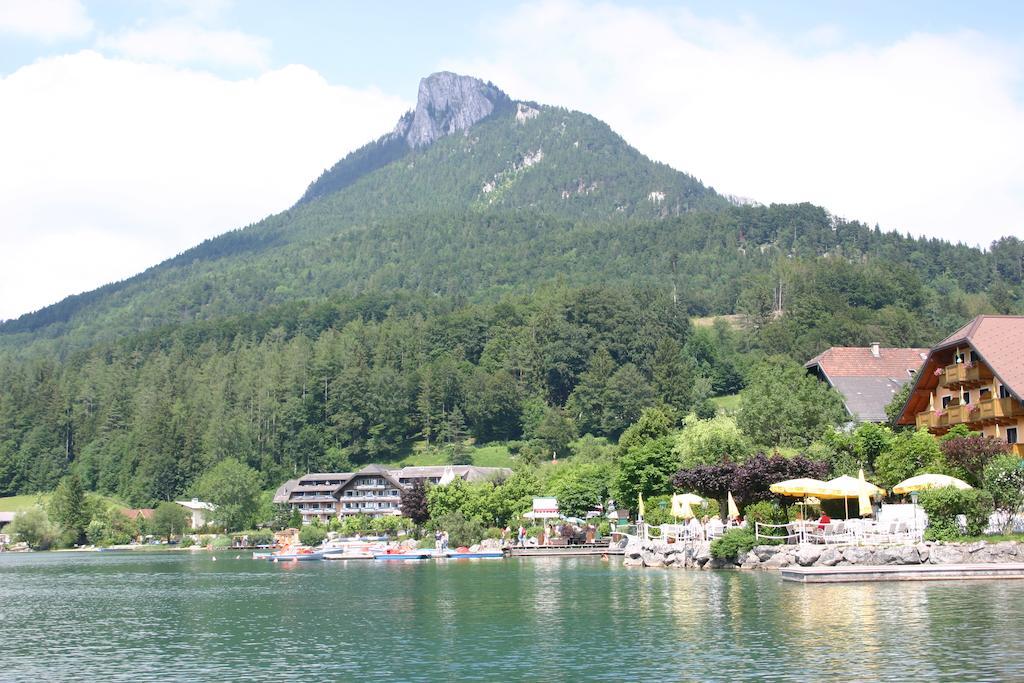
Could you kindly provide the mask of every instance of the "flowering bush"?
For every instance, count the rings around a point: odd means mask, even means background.
[[[937,377],[942,375],[944,372],[944,368],[940,367],[939,367],[935,369],[933,374]]]

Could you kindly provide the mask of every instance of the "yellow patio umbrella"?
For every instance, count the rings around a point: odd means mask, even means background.
[[[696,516],[692,510],[689,500],[684,500],[681,505],[680,510],[680,515],[675,515],[684,519],[688,520]]]
[[[859,513],[861,517],[873,514],[870,497],[866,485],[863,468],[860,468],[858,475],[858,480],[862,483],[862,488],[858,498]]]
[[[848,509],[848,498],[859,498],[863,494],[869,496],[877,494],[881,495],[885,492],[878,487],[861,479],[855,478],[848,475],[842,475],[826,482],[827,488],[822,497],[839,498],[843,498],[845,503],[846,513],[846,517],[849,518]]]
[[[739,513],[738,509],[730,490],[727,497],[727,507],[728,517],[730,520],[739,518]]]
[[[811,495],[820,496],[824,490],[827,492],[828,487],[826,483],[817,479],[807,478],[799,478],[784,481],[773,484],[769,487],[770,491],[777,494],[794,497],[803,497]]]
[[[700,505],[704,503],[704,498],[692,493],[687,493],[683,494],[674,494],[671,498],[671,513],[673,517],[678,517],[689,518],[684,515],[684,504],[686,505],[685,510],[689,511],[689,517],[694,516],[691,507],[693,505]]]
[[[952,486],[962,490],[966,490],[972,488],[969,484],[957,478],[951,476],[939,474],[922,474],[907,479],[899,483],[892,488],[894,493],[901,494],[933,488],[941,488]]]

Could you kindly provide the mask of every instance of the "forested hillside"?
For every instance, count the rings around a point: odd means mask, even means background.
[[[0,494],[49,489],[71,468],[91,487],[142,504],[180,494],[209,466],[231,455],[259,468],[267,486],[309,469],[338,469],[396,455],[412,441],[513,440],[556,450],[578,433],[615,438],[649,405],[708,412],[707,398],[739,391],[754,359],[776,353],[801,362],[830,345],[928,345],[979,312],[1023,312],[1021,301],[1024,242],[1006,237],[987,251],[930,239],[913,239],[839,218],[814,205],[734,206],[693,177],[647,159],[599,121],[588,115],[530,103],[498,107],[472,125],[414,149],[389,135],[355,152],[323,175],[293,208],[208,241],[129,280],[80,295],[0,326]],[[740,327],[693,328],[691,316],[739,314]]]

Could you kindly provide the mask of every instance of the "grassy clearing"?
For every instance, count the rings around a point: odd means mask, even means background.
[[[473,465],[488,467],[512,467],[513,460],[508,448],[503,444],[496,443],[479,446],[469,446]],[[447,456],[445,452],[439,449],[427,448],[423,442],[416,442],[410,452],[395,463],[390,463],[394,466],[420,466],[443,465],[447,464]]]
[[[739,394],[733,394],[724,396],[714,397],[710,399],[711,401],[716,407],[719,413],[730,415],[735,414],[739,408],[740,400]]]
[[[38,503],[42,503],[44,506],[49,502],[50,493],[38,493],[7,497],[0,497],[0,512],[18,512],[26,510],[32,507]],[[93,493],[87,495],[98,497],[109,505],[120,507],[127,507],[123,502],[111,497]]]
[[[48,492],[43,494],[29,494],[7,497],[0,497],[0,512],[18,512],[26,510],[41,502],[45,503],[49,496]]]

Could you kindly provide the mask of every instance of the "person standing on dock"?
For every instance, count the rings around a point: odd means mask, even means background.
[[[526,538],[527,536],[525,527],[521,524],[518,530],[518,545],[525,548],[526,542]]]

